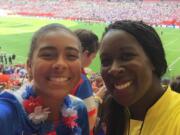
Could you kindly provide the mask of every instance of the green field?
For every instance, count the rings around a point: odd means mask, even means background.
[[[30,42],[33,32],[40,28],[42,26],[46,24],[53,23],[60,23],[72,29],[72,30],[80,28],[85,28],[91,30],[97,34],[100,39],[102,34],[104,30],[105,24],[101,23],[90,23],[92,24],[82,22],[63,20],[54,19],[38,18],[25,17],[13,16],[9,16],[7,17],[0,17],[0,41],[1,53],[5,53],[10,54],[15,53],[17,57],[16,62],[17,63],[25,63],[27,56]],[[161,36],[164,46],[169,67],[168,72],[167,70],[166,76],[171,77],[175,75],[180,74],[180,37],[180,29],[166,28],[156,28],[159,34],[162,30],[164,32]],[[100,70],[100,64],[99,59],[97,54],[97,57],[93,62],[90,67],[91,68],[95,71],[99,72]]]

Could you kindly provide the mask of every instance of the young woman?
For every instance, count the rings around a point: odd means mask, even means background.
[[[38,30],[33,36],[27,62],[27,69],[30,77],[32,81],[31,85],[22,88],[18,91],[14,93],[4,92],[0,94],[0,128],[1,126],[0,134],[5,135],[30,135],[34,134],[41,135],[89,135],[89,129],[87,111],[85,106],[81,100],[75,97],[69,95],[70,92],[79,81],[81,76],[81,59],[80,55],[81,51],[80,47],[80,43],[77,37],[70,30],[63,26],[59,24],[51,24],[43,27]]]

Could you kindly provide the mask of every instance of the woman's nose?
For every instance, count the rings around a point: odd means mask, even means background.
[[[123,65],[118,62],[119,61],[114,61],[111,66],[108,72],[110,74],[114,75],[118,75],[122,73],[124,73],[125,69],[125,67],[121,66]]]
[[[54,66],[53,64],[53,68],[61,70],[59,69],[65,69],[67,67],[67,63],[64,57],[63,56],[59,56],[55,61]]]

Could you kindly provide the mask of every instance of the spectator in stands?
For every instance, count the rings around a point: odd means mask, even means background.
[[[173,90],[179,93],[180,93],[180,75],[178,76],[175,77],[175,79],[174,77],[170,83],[170,85],[172,89]]]
[[[102,39],[100,51],[101,67],[101,73],[110,95],[106,101],[105,115],[105,120],[107,128],[107,132],[106,135],[121,135],[125,134],[134,135],[156,135],[154,134],[163,135],[180,135],[180,95],[175,92],[169,87],[167,89],[162,87],[161,83],[161,79],[162,75],[166,72],[167,66],[167,62],[165,58],[165,54],[162,43],[156,31],[150,26],[140,21],[123,20],[115,22],[107,27]]]
[[[12,65],[12,58],[10,54],[8,57],[8,61],[9,65]]]
[[[180,5],[179,0],[168,0],[164,1],[158,0],[152,0],[148,1],[144,0],[123,0],[119,1],[113,0],[110,2],[103,0],[98,1],[90,0],[66,1],[68,0],[35,0],[37,1],[31,0],[17,0],[0,0],[0,8],[10,11],[12,14],[16,14],[28,16],[37,16],[48,17],[53,18],[51,17],[66,19],[77,20],[89,22],[93,21],[94,22],[102,22],[110,23],[115,21],[119,19],[125,19],[142,20],[150,24],[161,24],[159,25],[166,24],[176,24],[180,26]]]
[[[165,87],[169,86],[170,82],[170,78],[166,77],[165,77],[161,79],[161,84],[164,88]]]
[[[97,35],[91,31],[84,29],[79,29],[75,31],[75,33],[79,38],[81,42],[82,50],[82,66],[83,68],[87,68],[92,62],[92,61],[96,56],[97,52],[99,48],[99,44]]]
[[[12,60],[15,60],[16,59],[16,55],[14,54],[12,54]]]
[[[3,64],[4,64],[3,58],[3,54],[1,52],[0,55],[0,63]]]
[[[6,54],[4,54],[4,59],[6,66],[7,64],[8,63]]]
[[[28,72],[31,76],[33,81],[31,85],[22,88],[14,93],[6,91],[0,94],[0,128],[1,126],[0,134],[3,135],[23,135],[21,134],[28,135],[36,134],[43,135],[89,135],[89,129],[87,112],[86,108],[84,104],[81,100],[76,97],[69,95],[70,90],[76,85],[80,78],[81,70],[81,63],[80,48],[81,48],[79,40],[74,33],[62,25],[58,24],[49,24],[39,29],[34,35],[32,39],[30,50],[28,57],[27,66]]]
[[[82,71],[81,80],[77,87],[78,88],[73,91],[72,90],[72,94],[82,99],[85,103],[87,107],[88,111],[89,118],[90,134],[93,135],[93,129],[95,125],[96,119],[97,109],[97,105],[93,94],[93,90],[90,82],[86,75],[86,71],[83,69],[86,68],[92,63],[92,61],[95,57],[99,48],[99,44],[97,35],[91,31],[83,29],[79,29],[75,31],[74,31],[81,43],[82,51],[82,55],[81,53],[82,59],[81,58],[82,66]]]

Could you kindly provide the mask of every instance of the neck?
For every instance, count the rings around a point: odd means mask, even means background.
[[[138,120],[144,120],[146,113],[151,106],[155,103],[156,103],[158,99],[162,96],[165,91],[165,89],[163,89],[160,83],[160,80],[158,79],[154,79],[153,83],[151,84],[153,84],[149,89],[145,95],[138,101],[134,104],[129,107],[131,115],[131,118]]]
[[[49,107],[50,108],[50,112],[51,112],[49,115],[48,119],[51,121],[58,121],[56,120],[60,118],[60,113],[63,103],[64,100],[62,99],[56,100],[58,99],[52,98],[54,97],[41,96],[43,100],[43,103],[45,107]]]

